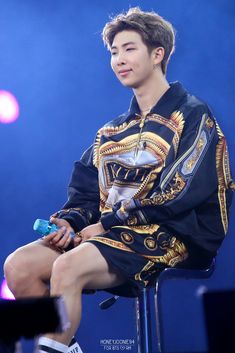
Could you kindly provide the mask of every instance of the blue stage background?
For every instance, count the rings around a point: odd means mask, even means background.
[[[172,58],[167,75],[169,81],[180,80],[189,91],[206,101],[210,105],[228,140],[231,158],[233,175],[235,175],[235,125],[233,113],[235,98],[235,32],[234,28],[235,6],[234,0],[201,0],[117,1],[111,0],[83,2],[74,0],[64,1],[0,0],[0,89],[10,90],[18,99],[20,106],[20,118],[13,124],[0,125],[1,152],[0,156],[1,214],[0,279],[3,278],[2,266],[7,255],[17,247],[36,239],[32,226],[36,218],[47,218],[66,201],[66,188],[74,162],[93,141],[96,132],[102,125],[127,109],[133,92],[121,86],[112,73],[109,54],[103,45],[100,34],[108,16],[138,5],[144,10],[155,10],[174,24],[177,31],[176,51]],[[199,352],[206,349],[206,338],[201,300],[197,293],[200,285],[213,289],[235,288],[234,234],[235,226],[233,205],[229,232],[218,255],[216,270],[212,278],[204,282],[191,281],[186,284],[180,281],[169,283],[165,288],[165,322],[168,352]],[[109,296],[105,291],[94,295],[84,296],[83,320],[77,336],[84,353],[100,353],[108,349],[100,341],[107,339],[127,339],[136,340],[131,352],[137,352],[134,313],[134,301],[123,298],[106,312],[99,310],[98,303]],[[24,353],[32,352],[29,344],[25,343]],[[158,352],[156,346],[153,353]]]

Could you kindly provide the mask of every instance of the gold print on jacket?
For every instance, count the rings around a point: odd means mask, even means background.
[[[172,143],[174,148],[175,156],[176,156],[178,149],[179,142],[184,126],[184,118],[183,114],[179,111],[174,111],[171,115],[169,119],[156,114],[152,114],[149,118],[148,120],[151,121],[155,121],[160,124],[164,125],[170,129],[174,134],[174,139],[173,137]]]
[[[196,147],[195,154],[196,155],[191,158],[191,159],[187,161],[186,166],[187,170],[189,171],[193,170],[192,169],[199,157],[201,152],[204,145],[204,140],[201,138],[200,138]]]
[[[216,121],[216,128],[218,133],[219,139],[216,148],[216,166],[218,181],[218,197],[220,206],[220,210],[221,218],[225,234],[227,233],[228,227],[227,207],[226,204],[226,189],[230,188],[233,189],[234,187],[234,183],[231,176],[230,168],[229,157],[226,140],[219,126]]]
[[[205,122],[205,125],[208,129],[212,129],[214,126],[214,121],[209,117],[208,117]]]
[[[130,184],[138,185],[144,181],[149,173],[152,171],[152,167],[146,165],[145,168],[134,168],[124,164],[125,163],[118,163],[114,161],[110,160],[104,162],[104,166],[106,177],[107,183],[107,187],[111,187],[114,181],[117,183],[124,181],[130,181]]]
[[[174,133],[173,144],[175,152],[176,154],[178,148],[179,140],[183,130],[184,124],[184,116],[180,111],[176,111],[171,114],[170,118],[165,118],[159,115],[155,114],[149,114],[145,119],[146,122],[151,121],[155,122],[159,124],[163,125],[168,128]],[[141,116],[136,116],[136,119],[131,120],[129,123],[124,122],[123,124],[116,126],[105,126],[99,130],[97,134],[96,139],[94,146],[94,151],[93,162],[98,169],[99,165],[100,154],[101,140],[102,136],[109,137],[116,135],[120,135],[124,132],[139,124]],[[135,144],[138,138],[138,134],[136,134],[134,138],[134,142]],[[129,141],[122,139],[125,145]],[[120,140],[117,143],[119,144],[121,140],[120,136]],[[154,133],[151,134],[159,136]],[[134,136],[133,134],[129,136]],[[124,147],[128,147],[126,145]]]
[[[160,205],[161,205],[168,201],[175,199],[178,194],[183,190],[186,185],[186,182],[182,176],[177,172],[176,173],[172,181],[166,190],[158,193],[156,193],[156,195],[149,199],[142,200],[141,202],[141,206]]]
[[[181,170],[184,175],[187,175],[193,172],[194,168],[195,167],[207,144],[207,137],[205,131],[202,131],[200,135],[199,139],[193,151],[183,164],[182,170]]]
[[[99,130],[94,147],[93,162],[99,171],[100,200],[101,198],[100,208],[101,212],[106,211],[111,211],[113,202],[117,202],[117,198],[122,196],[109,197],[111,191],[114,186],[121,196],[121,190],[126,190],[125,194],[130,193],[130,197],[141,199],[145,198],[151,190],[159,174],[165,166],[166,156],[167,158],[172,142],[176,154],[184,123],[183,113],[175,111],[168,119],[156,114],[150,114],[146,116],[144,128],[141,131],[141,138],[135,126],[140,124],[140,116],[137,116],[127,123],[124,123],[118,126],[106,126]],[[135,157],[136,146],[139,142],[138,153]],[[149,126],[151,131],[147,131]],[[169,130],[174,133],[169,133]]]
[[[98,131],[95,142],[94,146],[94,150],[93,161],[94,165],[98,168],[99,167],[99,163],[100,155],[99,157],[100,152],[99,149],[101,145],[101,140],[102,136],[111,137],[111,136],[120,134],[131,128],[139,123],[139,119],[134,119],[136,120],[131,120],[128,124],[126,123],[116,126],[108,126],[106,125]]]
[[[133,134],[117,141],[110,140],[102,144],[99,148],[99,155],[97,159],[98,162],[97,167],[99,166],[103,158],[110,156],[121,155],[127,153],[133,153],[136,147],[136,143],[138,138],[138,134]],[[141,142],[142,147],[145,151],[149,151],[154,157],[163,162],[168,154],[170,148],[170,144],[160,136],[154,133],[150,132],[143,132],[141,138]]]

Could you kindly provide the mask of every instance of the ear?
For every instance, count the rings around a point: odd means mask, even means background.
[[[154,65],[157,65],[162,62],[163,59],[165,54],[165,49],[162,47],[158,47],[154,49],[153,49],[152,53],[153,57]]]

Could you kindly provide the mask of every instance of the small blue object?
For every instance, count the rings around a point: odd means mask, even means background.
[[[58,230],[58,227],[54,224],[49,222],[49,221],[41,219],[37,219],[34,224],[33,227],[34,230],[41,235],[45,236],[49,234]]]
[[[34,222],[33,229],[42,236],[46,236],[53,232],[56,232],[59,228],[54,224],[46,220],[40,219],[38,219]],[[66,251],[70,250],[74,248],[74,240],[75,234],[74,232],[70,232],[71,241],[70,241],[69,245],[65,248],[62,250]]]
[[[34,230],[38,233],[43,236],[45,236],[53,232],[55,232],[59,229],[56,225],[52,223],[47,220],[39,219],[37,219],[34,224],[33,227]],[[74,232],[70,232],[70,235],[73,239],[75,235],[75,233]]]

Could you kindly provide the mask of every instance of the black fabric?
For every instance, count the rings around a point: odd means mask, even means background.
[[[51,348],[47,346],[43,345],[38,345],[38,349],[39,349],[46,353],[60,353],[62,352],[53,348]]]
[[[128,112],[109,122],[97,132],[94,143],[75,164],[68,190],[68,199],[59,216],[68,220],[75,231],[83,229],[87,225],[101,221],[104,229],[109,231],[111,239],[117,227],[124,227],[128,233],[135,232],[135,227],[143,227],[159,226],[164,228],[171,236],[175,237],[187,247],[192,266],[199,267],[208,262],[215,256],[227,232],[230,208],[234,186],[229,167],[229,159],[226,140],[209,107],[202,101],[188,93],[179,82],[174,82],[144,119],[140,115],[140,111],[136,98],[132,99]],[[93,241],[107,259],[112,262],[118,249],[99,241]],[[137,255],[136,269],[143,264],[141,256],[145,251],[143,244],[134,255],[127,254],[131,257]],[[119,260],[114,265],[124,273],[121,255],[117,256]],[[130,272],[126,273],[129,281]]]
[[[176,267],[185,262],[188,257],[188,251],[184,244],[173,235],[168,232],[166,228],[157,226],[147,229],[140,228],[135,231],[124,228],[120,226],[113,229],[103,235],[93,237],[87,241],[95,245],[110,265],[111,269],[116,271],[127,280],[123,285],[113,288],[107,288],[106,290],[111,293],[129,297],[134,297],[138,296],[139,290],[144,287],[152,285],[156,278],[163,269],[167,267]]]

